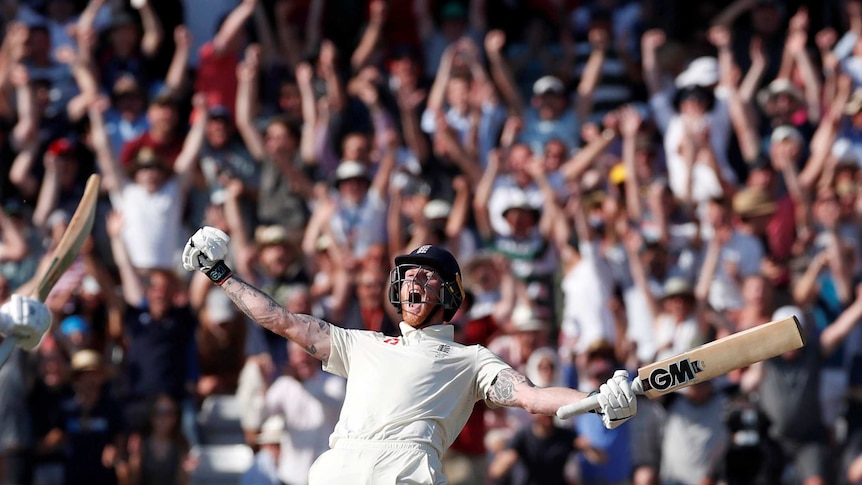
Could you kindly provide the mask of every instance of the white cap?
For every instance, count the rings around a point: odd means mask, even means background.
[[[348,160],[340,163],[336,170],[335,175],[336,182],[340,182],[344,180],[356,178],[369,178],[368,170],[365,165],[357,161],[352,160]]]
[[[549,326],[547,321],[539,316],[529,304],[518,304],[513,310],[510,320],[516,330],[523,332],[546,330]]]
[[[775,310],[772,316],[772,320],[778,320],[793,316],[795,316],[800,323],[803,328],[806,324],[802,310],[799,307],[791,305],[787,305],[779,308]]]
[[[435,199],[427,202],[423,209],[423,214],[426,219],[436,219],[447,218],[451,211],[451,205],[448,201],[440,199]]]
[[[272,444],[280,444],[284,433],[285,425],[285,421],[283,417],[279,415],[274,415],[267,418],[262,425],[256,442],[261,445]]]
[[[549,93],[559,94],[562,95],[565,91],[565,87],[562,81],[558,77],[548,75],[540,78],[533,85],[533,94],[538,96]]]
[[[718,83],[719,79],[719,68],[717,58],[704,56],[697,58],[690,62],[684,71],[678,75],[675,81],[676,88],[681,88],[694,86],[709,87]]]
[[[770,137],[771,143],[779,142],[787,139],[791,139],[799,143],[803,143],[804,139],[800,131],[792,125],[781,125],[774,129]]]

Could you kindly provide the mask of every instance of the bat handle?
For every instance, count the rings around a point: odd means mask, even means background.
[[[11,354],[15,347],[17,343],[17,338],[10,336],[11,337],[6,337],[0,346],[0,367],[2,367]]]
[[[560,407],[556,413],[557,417],[561,419],[567,419],[573,416],[586,413],[592,411],[597,411],[601,409],[598,400],[598,394],[589,396],[577,402]],[[637,378],[632,382],[631,387],[635,394],[641,395],[644,393],[641,381]]]

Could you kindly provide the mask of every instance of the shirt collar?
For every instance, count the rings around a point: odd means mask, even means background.
[[[399,327],[403,336],[407,337],[415,333],[418,335],[423,334],[430,337],[442,340],[454,341],[454,326],[445,324],[429,326],[421,329],[417,329],[401,321]]]

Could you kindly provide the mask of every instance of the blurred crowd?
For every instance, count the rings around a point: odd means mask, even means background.
[[[93,235],[47,299],[55,323],[35,352],[17,351],[0,370],[0,484],[187,484],[203,444],[196,417],[207,398],[233,394],[241,405],[244,442],[257,453],[243,484],[304,484],[311,461],[325,450],[346,386],[300,348],[250,322],[204,275],[183,273],[178,259],[186,239],[201,225],[216,226],[231,235],[230,267],[292,312],[313,314],[337,325],[398,335],[399,316],[387,297],[392,258],[425,243],[445,246],[460,260],[467,297],[455,318],[456,342],[486,345],[538,386],[565,385],[591,392],[621,366],[632,371],[645,364],[781,317],[797,315],[807,338],[806,347],[654,401],[641,400],[637,417],[611,432],[591,413],[564,421],[479,404],[443,463],[452,484],[862,484],[862,233],[862,1],[729,0],[706,2],[658,0],[0,0],[0,301],[31,290],[77,205],[89,174],[101,173],[101,194]]]

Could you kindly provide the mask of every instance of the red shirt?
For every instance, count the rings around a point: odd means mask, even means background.
[[[195,91],[205,93],[208,107],[223,105],[233,113],[235,108],[238,83],[236,72],[239,59],[237,53],[229,52],[217,54],[212,42],[208,42],[201,47],[199,54],[200,60],[195,85]]]

